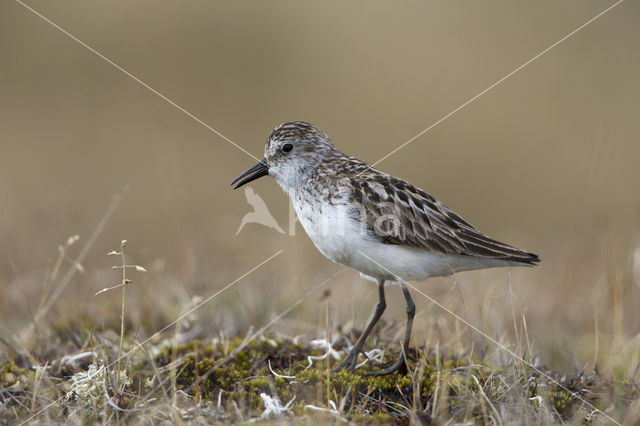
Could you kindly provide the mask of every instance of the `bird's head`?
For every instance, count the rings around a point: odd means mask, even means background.
[[[247,183],[266,175],[273,176],[283,189],[287,192],[300,185],[309,173],[330,154],[336,151],[328,136],[314,125],[306,122],[296,121],[281,124],[272,131],[265,145],[265,154],[263,159],[232,182],[235,190]]]

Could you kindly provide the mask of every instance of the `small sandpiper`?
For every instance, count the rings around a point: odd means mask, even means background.
[[[310,123],[296,121],[281,124],[272,131],[266,143],[264,159],[231,182],[235,189],[266,175],[272,176],[289,196],[301,224],[319,251],[330,259],[353,268],[374,279],[378,285],[379,300],[371,319],[348,355],[333,371],[345,368],[349,371],[354,369],[366,339],[385,309],[385,281],[400,283],[406,301],[407,309],[406,330],[399,359],[387,369],[372,374],[384,375],[406,368],[415,306],[404,280],[423,280],[430,277],[447,276],[459,271],[508,266],[532,266],[539,262],[538,256],[489,238],[429,194],[405,181],[375,169],[359,159],[346,155],[336,148],[325,133]]]

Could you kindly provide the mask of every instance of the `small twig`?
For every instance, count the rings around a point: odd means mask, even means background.
[[[309,369],[313,364],[313,360],[323,360],[331,356],[336,360],[340,360],[340,353],[333,348],[333,344],[336,342],[331,342],[325,339],[317,339],[311,341],[310,344],[311,346],[320,347],[326,347],[327,349],[326,353],[320,356],[310,356],[312,355],[307,356],[307,361],[308,359],[309,365],[304,369]]]
[[[122,269],[121,282],[114,286],[105,288],[95,293],[95,296],[118,288],[122,288],[121,305],[121,313],[120,338],[118,352],[118,357],[116,361],[116,373],[114,390],[114,394],[120,394],[120,370],[124,343],[125,323],[126,286],[133,283],[126,275],[127,268],[134,268],[138,271],[142,272],[146,272],[146,269],[138,265],[126,265],[125,249],[127,244],[127,240],[123,239],[120,244],[120,251],[112,251],[106,254],[109,255],[121,256],[121,265],[112,267],[112,269]]]
[[[80,264],[67,256],[68,249],[80,239],[79,235],[74,235],[67,238],[67,240],[64,245],[62,244],[58,246],[58,257],[51,272],[45,280],[45,285],[43,289],[41,299],[37,311],[38,312],[40,311],[48,299],[51,283],[55,281],[64,260],[69,260],[73,264],[81,265]],[[81,272],[84,270],[79,268],[77,269]],[[38,318],[39,321],[42,318]]]
[[[118,288],[123,287],[129,284],[132,284],[132,281],[127,279],[126,282],[115,285],[115,286],[104,288],[101,290],[97,292],[96,292],[94,296],[97,296],[101,294]]]
[[[475,375],[471,374],[471,376],[475,382],[479,389],[480,393],[492,411],[495,417],[496,422],[501,425],[500,416],[498,412],[495,407],[486,394],[482,386],[479,381]]]
[[[268,363],[268,365],[269,369],[274,376],[286,379],[294,379],[297,377],[293,376],[287,376],[276,373],[272,368],[270,361],[270,358],[267,363]]]
[[[356,370],[367,364],[370,361],[374,361],[379,364],[383,363],[382,362],[382,358],[384,355],[384,350],[375,348],[367,352],[361,352],[365,356],[365,360],[355,366],[354,370]]]
[[[103,383],[104,397],[108,405],[109,405],[114,409],[117,411],[126,413],[139,412],[146,411],[146,408],[142,408],[126,409],[120,407],[115,403],[111,400],[110,396],[109,396],[106,384],[106,380],[103,380]]]
[[[264,411],[259,418],[251,420],[252,422],[266,419],[273,414],[278,416],[289,411],[292,405],[296,398],[295,394],[293,397],[286,405],[282,406],[281,402],[277,396],[272,397],[265,393],[261,393],[260,396],[265,406],[265,410]]]
[[[594,370],[597,370],[598,355],[599,345],[599,322],[597,309],[596,308],[594,315],[594,322],[595,326],[594,335],[595,342],[594,353],[593,362]]]
[[[325,334],[327,342],[331,341],[330,340],[329,319],[329,308],[328,301],[330,293],[330,289],[326,289],[323,293],[323,297],[325,306]],[[328,356],[326,359],[327,390],[327,402],[331,401],[331,380],[330,359]]]
[[[116,377],[114,393],[119,393],[119,383],[120,367],[122,355],[122,350],[124,334],[124,326],[125,306],[126,284],[127,284],[126,271],[125,249],[127,241],[122,239],[121,244],[121,252],[120,252],[122,260],[122,291],[121,314],[121,320],[120,339],[118,357],[116,369]]]

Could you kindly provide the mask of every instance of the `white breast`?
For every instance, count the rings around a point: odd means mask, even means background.
[[[332,260],[350,266],[349,261],[353,253],[353,244],[349,241],[358,235],[357,222],[349,217],[347,205],[337,202],[332,204],[325,202],[311,201],[293,194],[291,199],[299,220],[308,235],[321,253]]]

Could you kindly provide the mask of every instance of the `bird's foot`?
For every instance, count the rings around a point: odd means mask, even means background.
[[[330,371],[334,373],[342,369],[345,369],[345,371],[349,372],[354,370],[357,363],[357,358],[361,350],[354,347],[338,366],[337,366]]]
[[[404,354],[401,354],[399,358],[393,365],[388,368],[384,370],[365,373],[365,376],[372,376],[376,377],[391,374],[397,371],[401,374],[405,374],[408,372],[407,359]],[[409,356],[410,360],[413,357]]]

